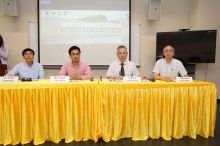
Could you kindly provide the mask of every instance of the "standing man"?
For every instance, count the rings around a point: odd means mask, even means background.
[[[174,78],[176,77],[180,74],[182,76],[188,76],[187,73],[187,72],[183,65],[181,61],[178,60],[173,58],[175,51],[173,47],[171,46],[166,46],[163,50],[163,55],[166,57],[157,61],[153,70],[154,75],[154,79],[167,81],[171,81],[173,77]]]
[[[12,76],[17,75],[18,75],[20,79],[25,78],[40,79],[44,79],[44,70],[41,64],[34,62],[34,55],[35,53],[32,49],[28,48],[27,48],[22,51],[22,55],[25,61],[25,62],[20,63],[15,66],[8,74]]]
[[[69,50],[69,57],[71,58],[71,62],[69,62],[63,65],[59,73],[59,76],[70,76],[70,80],[84,80],[88,79],[93,78],[93,75],[89,66],[89,65],[80,61],[80,56],[81,52],[79,47],[75,46],[72,46]]]
[[[125,46],[121,45],[117,48],[117,52],[116,54],[118,58],[119,59],[111,63],[109,67],[106,75],[108,79],[113,79],[118,76],[120,76],[120,80],[121,78],[122,80],[123,76],[140,76],[138,70],[133,62],[126,60],[127,59],[128,51],[127,53],[127,48]],[[146,76],[141,76],[143,78],[147,78],[148,80],[148,77]]]

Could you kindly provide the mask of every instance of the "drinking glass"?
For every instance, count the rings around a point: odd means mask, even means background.
[[[119,75],[115,77],[116,81],[116,82],[120,82],[121,81],[120,77],[121,75],[121,71],[119,71]]]
[[[11,71],[9,70],[5,70],[5,76],[8,76],[8,73]]]
[[[54,75],[54,71],[52,70],[48,70],[48,76],[49,78]]]

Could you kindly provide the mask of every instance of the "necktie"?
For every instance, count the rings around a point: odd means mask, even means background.
[[[124,67],[123,68],[124,63],[121,63],[121,76],[125,76]]]

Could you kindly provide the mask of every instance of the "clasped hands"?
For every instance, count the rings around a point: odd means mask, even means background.
[[[141,76],[141,80],[149,80],[149,77],[144,75],[139,75],[140,78]]]
[[[173,80],[171,77],[167,76],[163,76],[162,75],[161,80],[166,81],[168,82]]]
[[[70,76],[70,80],[82,80],[82,78],[80,74],[76,73],[75,73]]]

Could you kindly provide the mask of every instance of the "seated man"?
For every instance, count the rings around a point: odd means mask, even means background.
[[[18,75],[20,79],[25,78],[39,79],[43,79],[45,78],[44,75],[44,70],[41,64],[38,63],[33,61],[35,52],[31,49],[29,48],[22,50],[23,59],[24,57],[25,62],[20,63],[15,66],[8,74],[12,76],[17,75]]]
[[[70,80],[84,80],[88,79],[93,78],[93,75],[89,66],[89,65],[80,61],[80,56],[81,52],[79,47],[75,46],[72,46],[69,50],[69,57],[71,58],[71,62],[69,62],[63,65],[59,73],[59,76],[70,76]]]
[[[121,45],[117,48],[117,53],[116,53],[118,58],[119,59],[111,63],[109,67],[106,75],[108,79],[113,79],[117,76],[120,76],[120,80],[121,78],[122,80],[123,76],[141,76],[143,78],[149,79],[148,78],[147,76],[143,76],[139,75],[139,74],[138,70],[133,62],[126,60],[127,59],[128,51],[127,53],[127,48],[125,46]]]
[[[187,72],[183,65],[181,61],[178,60],[173,58],[175,51],[173,47],[171,46],[166,46],[163,50],[163,55],[166,57],[157,61],[153,70],[153,73],[154,79],[167,81],[171,81],[172,79],[176,77],[180,74],[182,76],[188,76],[187,73]]]

